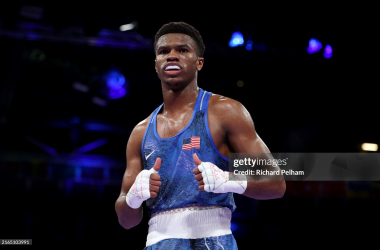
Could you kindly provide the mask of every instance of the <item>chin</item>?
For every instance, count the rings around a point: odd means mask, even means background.
[[[171,78],[172,79],[167,79],[162,82],[168,87],[172,89],[178,89],[184,86],[185,85],[183,81],[179,79],[175,79]]]

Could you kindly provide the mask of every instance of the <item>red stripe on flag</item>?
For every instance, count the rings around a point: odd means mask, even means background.
[[[199,149],[200,147],[200,137],[191,137],[191,143],[183,145],[182,151],[183,150],[187,150],[192,148],[196,148]]]

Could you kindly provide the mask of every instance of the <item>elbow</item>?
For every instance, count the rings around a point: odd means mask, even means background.
[[[119,200],[117,202],[116,200],[115,206],[116,216],[117,214],[119,224],[125,229],[128,229],[133,228],[129,226],[127,222],[126,224],[125,218],[123,221],[122,217],[123,218],[121,211]]]
[[[277,192],[278,190],[276,197],[274,198],[282,198],[284,195],[286,191],[286,183],[285,181],[281,181],[279,184],[278,189],[277,187]]]
[[[134,226],[129,225],[129,224],[124,222],[120,220],[120,219],[119,217],[118,221],[121,226],[125,229],[128,230],[134,227]]]
[[[125,229],[130,229],[136,226],[141,222],[143,214],[142,212],[142,208],[140,209],[131,209],[126,203],[122,202],[121,203],[117,201],[115,205],[115,209],[118,219],[119,224]]]

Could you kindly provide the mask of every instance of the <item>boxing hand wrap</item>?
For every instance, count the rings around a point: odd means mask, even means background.
[[[149,198],[150,198],[150,175],[153,173],[157,173],[158,175],[158,171],[156,171],[152,168],[149,170],[142,170],[137,176],[135,180],[126,197],[126,203],[132,208],[136,209],[140,207],[143,202]]]
[[[235,175],[233,180],[229,180],[229,171],[224,171],[219,168],[215,165],[209,162],[203,162],[197,167],[202,174],[204,184],[204,190],[208,192],[219,193],[224,193],[231,192],[240,194],[244,193],[247,187],[247,180],[245,175]]]

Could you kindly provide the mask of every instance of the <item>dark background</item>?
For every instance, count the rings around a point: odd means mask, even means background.
[[[154,69],[153,36],[163,24],[173,21],[185,21],[199,30],[206,46],[205,64],[197,79],[199,87],[240,101],[251,113],[257,132],[272,152],[359,152],[362,142],[379,143],[378,94],[374,84],[378,81],[377,47],[374,6],[336,5],[320,2],[295,5],[269,3],[265,6],[257,3],[230,3],[207,6],[201,3],[183,2],[163,2],[156,5],[109,1],[100,4],[56,3],[47,5],[36,1],[24,2],[0,3],[0,212],[0,238],[33,239],[33,245],[102,246],[116,246],[128,249],[144,249],[149,221],[146,215],[140,225],[130,230],[123,229],[118,223],[114,205],[120,191],[122,177],[125,170],[125,149],[131,131],[136,124],[147,117],[162,101],[161,86]],[[369,245],[375,231],[368,228],[378,225],[380,185],[376,182],[299,182],[287,182],[287,191],[282,199],[262,201],[235,196],[238,208],[233,217],[233,231],[240,249],[276,249],[284,247],[336,246],[349,245],[354,241]],[[118,99],[109,99],[103,75],[114,68],[123,74],[128,82],[128,95]],[[330,44],[334,54],[329,60],[322,57],[323,49],[313,55],[305,52],[311,38],[317,38],[323,45]],[[246,38],[251,37],[254,45],[250,52],[243,47],[228,48],[232,32],[240,30]],[[139,24],[134,30],[121,32],[119,26],[134,21]],[[88,93],[80,92],[73,88],[74,82],[88,86]],[[108,104],[100,107],[91,100],[96,96]],[[236,86],[239,79],[245,83],[243,87]],[[24,6],[40,7],[34,11]]]

